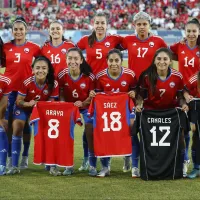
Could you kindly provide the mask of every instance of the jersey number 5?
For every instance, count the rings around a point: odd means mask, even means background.
[[[108,122],[108,115],[107,117],[108,113],[107,112],[104,112],[103,116],[102,114],[102,118],[104,119],[104,125],[103,132],[107,132],[111,130],[114,131],[120,131],[122,128],[122,124],[120,120],[121,118],[121,113],[119,112],[114,112],[110,113],[109,119],[110,118],[112,120],[110,124],[109,125]],[[109,126],[110,125],[110,128]]]
[[[101,59],[102,57],[102,49],[96,49],[96,57],[97,59]]]
[[[59,130],[58,129],[59,125],[59,121],[56,119],[50,119],[48,122],[49,129],[48,130],[48,137],[52,139],[54,139],[58,138],[59,134]]]

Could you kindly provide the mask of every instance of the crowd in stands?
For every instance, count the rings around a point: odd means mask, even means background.
[[[70,29],[77,30],[84,29],[88,30],[92,29],[93,16],[94,16],[96,12],[103,10],[108,13],[109,19],[109,29],[133,29],[133,15],[139,11],[144,11],[148,13],[152,16],[152,29],[183,29],[185,24],[190,17],[195,17],[200,19],[200,7],[199,0],[82,0],[84,1],[76,0],[62,0],[56,5],[49,5],[49,1],[45,0],[25,0],[23,4],[21,0],[16,0],[16,7],[12,13],[0,11],[0,29],[5,28],[9,28],[16,16],[23,16],[29,25],[29,29],[36,30],[43,30],[48,28],[50,22],[57,20],[61,20],[65,29]]]

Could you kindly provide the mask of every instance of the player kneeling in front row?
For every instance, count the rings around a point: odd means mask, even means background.
[[[87,116],[88,108],[90,101],[89,94],[90,90],[94,90],[94,84],[95,76],[91,73],[92,71],[90,67],[85,60],[82,53],[80,49],[76,48],[72,48],[68,50],[67,57],[67,64],[68,68],[66,68],[59,73],[58,75],[58,79],[60,90],[60,99],[61,101],[70,102],[74,102],[74,105],[78,107],[80,112],[82,115],[85,123],[85,127],[84,134],[88,134],[92,133],[92,119],[88,118]],[[85,157],[81,168],[79,168],[79,171],[87,170],[89,165],[88,161],[88,157]],[[64,170],[63,175],[71,175],[74,171],[73,167],[67,167],[65,171]],[[83,148],[86,141],[86,137],[87,136],[83,135]],[[88,152],[88,146],[84,147],[84,152]]]
[[[12,147],[12,168],[6,173],[9,175],[13,175],[21,172],[18,167],[19,158],[21,149],[21,142],[23,134],[23,130],[26,122],[28,121],[33,108],[37,101],[48,101],[48,100],[52,101],[56,98],[58,98],[58,84],[56,80],[55,82],[54,75],[54,71],[51,62],[47,58],[43,56],[38,56],[34,61],[32,66],[32,70],[34,75],[25,80],[18,94],[13,114],[13,121],[12,128],[13,126]],[[55,166],[51,166],[50,174],[57,175],[61,174]]]

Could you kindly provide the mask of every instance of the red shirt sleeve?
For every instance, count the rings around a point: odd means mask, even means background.
[[[82,123],[82,122],[80,114],[78,107],[74,106],[75,108],[74,118],[74,122],[80,126],[84,125]]]
[[[172,52],[177,55],[178,55],[178,51],[179,43],[176,43],[170,46],[169,47]]]
[[[35,121],[38,121],[40,119],[39,116],[37,108],[37,105],[35,106],[34,107],[31,114],[30,118],[30,122],[29,122],[31,126]]]
[[[87,115],[89,115],[87,116],[91,118],[93,116],[94,112],[94,105],[95,97],[94,97],[91,102],[89,107]]]
[[[79,48],[82,50],[85,50],[86,49],[86,45],[88,42],[88,37],[85,36],[83,37],[78,41],[77,46]]]
[[[18,94],[23,95],[21,96],[26,96],[28,92],[27,90],[28,90],[27,86],[25,86],[24,82],[22,85],[21,83],[20,91],[19,89]]]

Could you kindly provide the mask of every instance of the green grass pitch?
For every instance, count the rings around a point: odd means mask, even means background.
[[[200,198],[200,183],[199,179],[191,180],[186,179],[171,181],[144,181],[140,179],[135,179],[131,178],[131,173],[122,173],[123,159],[121,158],[116,158],[112,159],[111,170],[111,176],[103,178],[89,177],[87,172],[78,172],[78,168],[81,166],[83,152],[82,149],[82,137],[83,127],[76,126],[75,131],[75,172],[72,176],[64,177],[65,176],[57,177],[50,176],[44,169],[44,166],[36,166],[32,164],[33,156],[33,136],[32,139],[29,161],[29,169],[21,171],[20,175],[10,176],[6,176],[0,177],[0,200],[52,200],[85,199],[103,199],[107,200],[118,199],[136,199],[161,200],[170,199],[182,200],[193,199],[195,200]],[[127,61],[124,61],[124,66],[127,66]],[[97,169],[101,169],[99,165]]]

